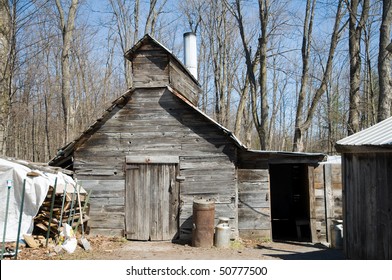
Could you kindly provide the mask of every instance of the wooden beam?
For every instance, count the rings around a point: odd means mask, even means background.
[[[150,164],[148,163],[153,164],[153,163],[160,164],[164,163],[167,164],[171,163],[174,164],[178,164],[179,162],[179,157],[177,156],[126,156],[126,163],[129,164],[135,163],[142,164],[140,163]]]

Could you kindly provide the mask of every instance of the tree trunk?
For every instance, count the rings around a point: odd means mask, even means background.
[[[303,136],[303,132],[301,126],[303,119],[304,102],[306,97],[306,88],[308,83],[309,61],[309,57],[310,51],[313,21],[316,0],[307,0],[306,9],[305,19],[303,28],[302,43],[301,53],[302,55],[302,71],[300,91],[298,95],[298,100],[296,113],[295,124],[294,138],[293,145],[293,151],[295,152],[304,150]]]
[[[344,27],[340,28],[340,22],[343,15],[341,11],[342,9],[342,0],[340,0],[338,4],[333,31],[330,44],[328,57],[325,69],[322,77],[321,82],[315,93],[313,97],[309,108],[307,114],[306,120],[296,128],[294,138],[293,147],[293,151],[300,152],[304,151],[303,139],[312,122],[313,117],[322,96],[325,92],[331,75],[332,69],[332,65],[335,52],[339,39],[341,32]]]
[[[56,5],[59,13],[60,21],[60,25],[62,32],[62,37],[63,41],[61,57],[61,71],[62,75],[61,79],[61,99],[63,111],[64,121],[63,119],[64,131],[64,144],[68,143],[69,139],[69,113],[70,107],[69,103],[71,88],[70,58],[69,58],[75,25],[75,21],[78,3],[79,0],[73,0],[69,8],[67,21],[65,18],[64,11],[62,6],[60,0],[56,0]]]
[[[363,1],[361,17],[358,20],[358,12],[359,0],[351,0],[349,11],[350,16],[349,19],[349,44],[350,66],[350,99],[349,106],[348,133],[350,135],[359,131],[360,129],[360,97],[361,75],[361,55],[360,51],[362,31],[367,20],[369,11],[369,0],[365,0]]]
[[[383,0],[383,7],[382,20],[380,28],[380,35],[379,50],[378,63],[379,85],[379,94],[378,117],[378,121],[381,121],[391,116],[392,98],[392,90],[391,65],[392,51],[386,49],[387,45],[392,43],[390,37],[392,21],[392,0]]]
[[[260,102],[261,106],[260,110],[260,125],[258,128],[258,133],[260,140],[260,149],[264,150],[268,149],[269,145],[268,132],[268,117],[269,111],[267,85],[267,41],[268,35],[267,31],[268,19],[269,13],[268,15],[269,1],[267,0],[259,0],[259,14],[261,26],[261,37],[259,38],[260,52],[260,71],[259,75],[260,95]]]
[[[139,37],[139,12],[140,0],[135,0],[134,9],[134,43],[136,43],[138,41]]]
[[[9,109],[10,105],[11,65],[11,55],[12,51],[11,36],[12,23],[11,21],[10,8],[8,4],[8,0],[0,0],[0,152],[3,156],[6,150],[6,141],[8,121]]]

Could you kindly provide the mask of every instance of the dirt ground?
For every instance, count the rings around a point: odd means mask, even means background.
[[[277,260],[281,259],[290,260],[339,260],[344,259],[342,251],[329,248],[320,244],[315,244],[299,242],[267,242],[244,240],[240,240],[232,241],[229,248],[225,249],[213,247],[211,248],[197,248],[193,247],[188,244],[180,244],[169,242],[151,242],[129,241],[123,238],[99,236],[86,236],[92,249],[87,251],[79,244],[74,252],[70,254],[63,250],[57,254],[52,243],[47,248],[42,246],[38,248],[30,248],[26,247],[22,248],[18,255],[18,259],[23,260],[227,260],[232,259],[249,260],[266,259]]]

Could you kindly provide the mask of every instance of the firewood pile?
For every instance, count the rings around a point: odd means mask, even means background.
[[[79,207],[78,192],[73,186],[72,188],[68,187],[65,191],[57,188],[53,201],[54,187],[50,186],[47,195],[38,212],[38,213],[34,219],[34,233],[46,236],[49,229],[50,231],[50,237],[57,238],[61,230],[62,225],[65,223],[70,224],[75,232],[81,224],[80,214],[82,213],[83,223],[86,223],[89,219],[86,213],[88,213],[88,203],[89,195],[82,189],[79,193],[81,209]]]

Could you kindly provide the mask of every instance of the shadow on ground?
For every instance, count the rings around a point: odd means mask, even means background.
[[[263,255],[284,260],[344,260],[345,258],[342,250],[335,249],[329,248],[321,244],[317,244],[294,242],[274,242],[274,246],[267,246],[259,245],[258,248],[261,249]]]

